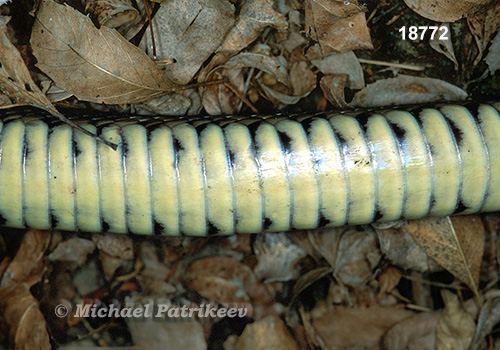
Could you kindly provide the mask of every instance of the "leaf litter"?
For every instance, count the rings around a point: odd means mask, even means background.
[[[7,248],[0,264],[0,344],[13,347],[49,349],[56,343],[63,349],[85,346],[90,349],[98,347],[196,349],[288,349],[314,347],[325,349],[444,349],[470,346],[478,349],[499,344],[494,326],[498,321],[498,274],[497,216],[488,215],[484,223],[477,217],[401,222],[393,224],[250,236],[197,238],[175,237],[155,238],[33,232],[23,235],[1,231]],[[292,112],[463,99],[474,92],[473,85],[494,91],[495,73],[500,65],[497,5],[462,1],[453,10],[435,11],[431,2],[418,2],[420,14],[430,13],[435,21],[450,22],[449,16],[468,18],[448,25],[453,34],[451,42],[421,41],[414,44],[397,37],[398,29],[404,24],[434,25],[411,12],[402,1],[391,2],[303,0],[277,1],[176,0],[146,4],[152,11],[157,57],[153,57],[144,4],[110,0],[86,2],[94,22],[70,5],[44,0],[39,4],[30,39],[23,44],[31,50],[18,50],[20,44],[10,36],[23,30],[10,24],[2,11],[2,37],[0,43],[0,108],[14,103],[56,110],[46,95],[63,106],[97,107],[110,110],[171,115],[196,114],[273,113],[284,108]],[[177,305],[244,305],[248,312],[238,319],[194,317],[185,322],[88,317],[75,317],[75,307],[82,299],[90,306],[100,302],[141,303],[151,299]],[[73,312],[61,318],[53,312],[60,304]],[[433,47],[445,52],[436,56]],[[447,8],[445,0],[437,8]]]

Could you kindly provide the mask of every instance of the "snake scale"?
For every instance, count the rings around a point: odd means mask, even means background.
[[[76,231],[178,235],[203,235],[284,231],[369,223],[373,222],[500,210],[500,103],[489,104],[447,105],[350,113],[321,113],[312,115],[255,117],[216,117],[179,120],[141,119],[92,120],[83,122],[82,126],[119,146],[117,151],[66,125],[42,116],[21,116],[19,111],[0,112],[0,221],[5,226]]]

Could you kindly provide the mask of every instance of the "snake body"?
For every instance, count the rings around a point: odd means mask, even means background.
[[[500,104],[443,105],[435,108],[418,108],[348,114],[324,113],[291,117],[271,116],[264,118],[205,118],[163,121],[158,119],[141,120],[87,121],[82,126],[119,146],[117,151],[65,125],[37,116],[19,116],[14,112],[4,113],[0,127],[0,221],[4,226],[76,231],[179,235],[203,235],[284,231],[417,218],[500,210]]]

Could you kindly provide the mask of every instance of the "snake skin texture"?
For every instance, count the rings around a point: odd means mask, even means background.
[[[99,120],[83,122],[82,126],[119,146],[117,151],[66,125],[41,117],[2,112],[0,132],[0,220],[4,226],[75,231],[202,236],[216,234],[252,233],[337,226],[455,214],[500,211],[500,103],[495,104],[443,105],[435,108],[421,107],[347,114],[332,113],[292,116],[204,118],[181,120],[142,119],[105,121]]]

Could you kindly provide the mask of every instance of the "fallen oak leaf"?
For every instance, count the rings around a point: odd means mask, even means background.
[[[38,61],[37,66],[53,80],[57,86],[75,95],[78,99],[98,103],[117,104],[141,102],[173,91],[180,88],[168,79],[150,58],[141,50],[130,43],[115,30],[105,27],[98,29],[94,26],[90,19],[67,5],[60,5],[50,0],[45,0],[40,3],[30,42],[32,46],[34,54]]]
[[[18,50],[10,41],[7,35],[7,25],[10,19],[8,16],[0,16],[0,108],[9,108],[15,106],[33,106],[43,109],[62,121],[92,137],[94,137],[116,150],[116,145],[102,139],[79,126],[65,117],[58,111],[47,97],[34,82]]]

